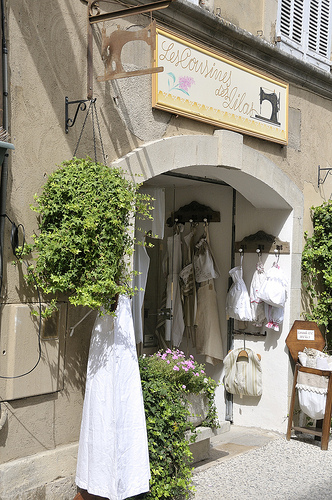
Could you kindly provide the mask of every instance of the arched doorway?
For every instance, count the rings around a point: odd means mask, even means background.
[[[146,144],[113,163],[134,175],[141,175],[146,189],[162,189],[165,195],[165,221],[171,212],[194,200],[221,212],[220,223],[209,226],[212,249],[220,271],[220,276],[216,282],[219,316],[225,355],[227,351],[228,338],[225,300],[229,283],[228,272],[233,263],[238,266],[238,256],[232,253],[232,238],[238,240],[261,229],[290,243],[291,253],[282,257],[281,263],[289,280],[288,298],[282,330],[278,333],[267,331],[264,335],[246,337],[246,344],[261,354],[264,384],[262,397],[256,401],[246,397],[239,401],[235,398],[231,420],[241,425],[259,425],[267,429],[284,430],[284,419],[287,414],[288,398],[289,361],[285,348],[285,340],[292,322],[300,317],[300,265],[302,246],[302,229],[303,195],[295,184],[271,161],[255,150],[244,145],[242,134],[223,130],[215,132],[213,136],[198,135],[169,137]],[[255,267],[257,256],[247,254],[244,259],[244,277],[248,287]],[[159,268],[151,272],[156,279],[156,273],[160,273],[160,263],[165,247],[166,238],[172,234],[172,228],[165,227],[164,236],[157,246]],[[224,389],[221,385],[217,394],[217,404],[220,420],[226,417]],[[207,365],[208,374],[222,383],[223,373],[223,363],[214,366]],[[187,349],[195,355],[195,347],[185,338],[179,348]],[[154,311],[144,305],[146,319],[157,314],[158,306],[153,306]],[[264,261],[266,268],[273,264],[274,255],[266,255]],[[235,347],[243,342],[244,335],[233,335]],[[274,386],[276,372],[278,372],[278,387]],[[151,339],[151,330],[147,334]],[[201,363],[205,359],[198,357]]]

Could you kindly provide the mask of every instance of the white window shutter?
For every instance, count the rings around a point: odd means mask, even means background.
[[[280,30],[281,34],[302,45],[303,31],[304,0],[281,0],[280,23]]]
[[[324,57],[330,58],[329,49],[330,13],[330,0],[310,0],[309,11],[308,43],[308,48]]]
[[[277,41],[281,49],[295,57],[314,65],[325,71],[331,71],[332,13],[332,0],[279,0],[278,7],[278,12],[277,29],[278,37]]]

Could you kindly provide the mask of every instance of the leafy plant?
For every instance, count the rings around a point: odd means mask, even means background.
[[[216,411],[214,404],[214,394],[217,383],[205,374],[203,366],[194,361],[193,357],[186,359],[182,351],[168,349],[164,352],[160,351],[152,356],[139,358],[139,363],[142,385],[148,437],[151,475],[150,491],[145,498],[158,499],[178,499],[189,498],[190,492],[194,490],[192,483],[192,468],[190,464],[192,457],[185,434],[188,429],[194,431],[193,425],[189,424],[187,419],[190,414],[186,397],[186,393],[190,392],[206,394],[211,404],[207,421],[203,425],[218,426]],[[191,440],[195,440],[194,432]]]
[[[89,158],[85,159],[72,158],[72,160],[63,162],[57,170],[49,176],[40,196],[35,195],[36,206],[30,207],[39,214],[39,234],[33,234],[34,243],[27,251],[37,252],[36,265],[30,267],[34,274],[28,273],[28,279],[31,284],[37,284],[45,294],[67,293],[70,301],[73,305],[82,305],[111,314],[117,295],[122,294],[133,294],[130,283],[131,275],[128,258],[132,254],[134,241],[130,227],[133,223],[133,216],[138,212],[149,218],[149,196],[138,193],[139,185],[128,179],[120,169],[110,168]]]
[[[327,338],[332,329],[332,222],[332,202],[328,201],[319,206],[311,208],[311,214],[313,225],[313,234],[309,237],[307,231],[305,234],[305,246],[302,255],[302,277],[303,285],[308,293],[309,301],[309,310],[306,314],[306,319],[316,321],[318,325],[324,327],[327,340],[328,348],[331,348],[331,340]]]

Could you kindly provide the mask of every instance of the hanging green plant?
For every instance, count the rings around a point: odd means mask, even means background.
[[[36,283],[44,294],[67,293],[71,304],[86,306],[110,314],[119,294],[133,294],[131,283],[132,274],[129,264],[134,245],[133,226],[134,216],[138,213],[145,217],[150,217],[149,197],[138,192],[139,185],[126,177],[120,169],[108,167],[89,158],[85,159],[74,158],[63,162],[57,170],[49,176],[40,196],[35,195],[36,206],[30,207],[39,214],[39,233],[33,235],[34,243],[28,250],[36,253],[36,264],[29,269],[34,271],[27,276],[31,284]]]
[[[306,319],[314,321],[325,329],[326,337],[328,348],[331,348],[331,339],[328,339],[328,335],[332,330],[332,223],[332,202],[328,201],[319,206],[311,208],[311,214],[313,225],[313,234],[309,237],[307,232],[305,232],[305,246],[302,255],[302,277],[303,285],[308,294],[308,311],[306,314]]]

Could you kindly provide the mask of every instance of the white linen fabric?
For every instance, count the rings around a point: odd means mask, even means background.
[[[258,293],[265,279],[265,272],[263,262],[259,261],[256,266],[256,269],[253,276],[250,286],[250,305],[251,307],[252,321],[255,327],[262,327],[265,319],[265,314],[264,305],[263,301],[258,297]]]
[[[265,316],[267,320],[266,327],[275,331],[279,332],[281,323],[283,322],[284,316],[284,308],[282,307],[275,307],[266,303],[264,305]]]
[[[240,321],[251,321],[252,319],[249,296],[246,285],[243,279],[242,274],[242,266],[237,266],[230,270],[229,273],[232,278],[233,282],[227,294],[226,301],[226,312],[227,318],[232,318],[236,319]]]
[[[146,427],[142,391],[136,351],[130,301],[128,297],[120,296],[115,316],[105,315],[96,319],[91,338],[87,373],[87,377],[80,436],[76,477],[76,484],[90,493],[112,500],[120,500],[149,491],[150,471]]]
[[[225,377],[224,381],[226,390],[232,394],[252,396],[262,396],[262,370],[260,360],[257,355],[251,349],[247,348],[244,350],[249,354],[247,358],[238,357],[243,348],[238,348],[229,352],[224,359]]]
[[[199,283],[212,279],[219,278],[220,274],[212,254],[209,244],[209,238],[207,230],[207,226],[203,235],[200,239],[195,246],[195,252],[193,262],[194,262],[195,278],[196,282]]]
[[[169,320],[166,320],[165,329],[165,340],[171,341],[174,346],[178,347],[181,343],[185,327],[181,297],[179,277],[182,267],[181,233],[179,233],[167,238],[168,275],[167,278],[167,291],[166,308],[171,309],[173,313],[173,318]]]
[[[266,303],[274,307],[284,307],[287,297],[287,291],[288,281],[284,273],[278,265],[274,264],[266,273],[266,278],[264,281],[257,294],[258,297]]]
[[[152,237],[162,239],[164,238],[165,214],[165,190],[160,188],[150,188],[141,188],[141,192],[152,197],[150,204],[153,208],[151,215],[153,219],[148,218],[142,220],[136,219],[136,225],[135,238],[140,244],[136,245],[134,256],[134,270],[138,271],[138,275],[134,276],[133,281],[133,288],[140,290],[134,295],[133,302],[133,317],[136,343],[143,342],[143,323],[142,308],[144,301],[145,290],[150,263],[150,259],[144,245],[146,233],[152,232]]]
[[[142,310],[143,306],[148,273],[150,263],[150,259],[147,252],[146,247],[142,245],[137,245],[134,254],[134,269],[140,273],[134,276],[133,280],[134,290],[136,287],[138,291],[137,291],[133,299],[133,316],[135,336],[136,344],[143,342],[143,319]]]
[[[222,339],[219,321],[217,298],[213,280],[209,280],[201,283],[197,293],[198,301],[196,320],[197,325],[196,336],[196,350],[197,354],[205,355],[205,362],[215,365],[223,360],[223,348]]]
[[[328,377],[318,375],[299,371],[298,374],[296,387],[298,391],[299,404],[302,411],[311,418],[319,420],[324,418],[328,385]],[[331,357],[324,353],[315,349],[305,347],[303,352],[298,352],[298,357],[301,364],[306,367],[310,367],[325,370],[332,370],[328,363],[331,362]]]
[[[150,230],[153,238],[162,239],[164,238],[165,220],[165,191],[163,188],[146,187],[139,189],[143,194],[147,194],[152,197],[149,203],[152,208],[151,215],[152,219],[146,218],[148,219],[139,220],[136,225],[142,229],[143,233],[148,233]]]

